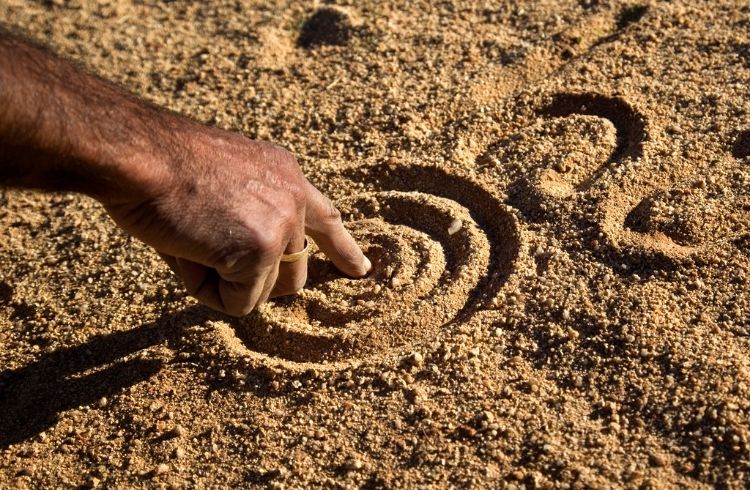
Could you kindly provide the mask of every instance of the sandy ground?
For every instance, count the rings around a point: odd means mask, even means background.
[[[274,488],[485,487],[746,487],[750,482],[750,8],[744,1],[612,2],[605,0],[506,2],[354,2],[334,5],[300,2],[3,0],[0,21],[22,28],[63,54],[152,101],[209,123],[281,143],[296,153],[309,179],[336,199],[353,231],[376,263],[376,273],[361,282],[341,278],[320,254],[311,256],[309,286],[299,297],[270,304],[245,319],[231,321],[194,304],[151,250],[120,232],[95,202],[80,196],[0,190],[0,487],[218,487],[264,485]]]

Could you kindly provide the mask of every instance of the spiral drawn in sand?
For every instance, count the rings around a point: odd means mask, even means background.
[[[617,257],[619,267],[623,264],[640,267],[658,268],[684,259],[697,251],[694,247],[679,239],[675,240],[677,234],[668,234],[645,227],[633,227],[629,226],[637,212],[638,199],[612,188],[607,192],[604,200],[599,203],[599,216],[597,220],[605,241],[604,254],[609,257]],[[543,113],[555,117],[576,117],[583,114],[597,117],[610,122],[616,130],[616,143],[609,156],[578,188],[584,192],[594,186],[604,173],[614,166],[624,164],[628,160],[636,160],[643,155],[643,144],[648,138],[647,126],[644,117],[624,99],[596,94],[560,94],[554,97],[552,102],[543,109]]]
[[[642,143],[645,138],[646,126],[643,117],[620,98],[588,93],[561,93],[550,97],[537,111],[542,118],[491,146],[485,154],[476,159],[480,168],[490,167],[499,179],[507,183],[510,203],[532,220],[537,220],[546,203],[577,198],[586,193],[596,183],[603,173],[626,158],[638,158],[642,153]]]
[[[626,217],[626,226],[639,232],[651,234],[664,234],[677,244],[699,251],[707,252],[714,247],[725,247],[728,242],[739,246],[750,228],[750,195],[736,195],[732,196],[727,193],[718,193],[706,188],[696,189],[689,182],[666,191],[657,191],[646,196]]]
[[[567,117],[576,114],[594,116],[609,121],[617,131],[617,146],[605,163],[618,161],[626,157],[637,158],[643,154],[643,143],[647,138],[647,129],[645,117],[623,98],[593,93],[560,93],[552,97],[551,101],[542,108],[541,112],[550,117]]]
[[[379,186],[337,202],[347,226],[373,263],[374,269],[369,277],[357,280],[346,278],[319,252],[314,252],[309,261],[309,282],[298,296],[271,302],[234,326],[233,340],[224,332],[235,352],[289,368],[336,366],[394,352],[420,342],[435,339],[443,329],[467,319],[495,296],[508,277],[520,245],[520,238],[513,215],[491,195],[466,179],[428,168],[399,169],[393,172],[383,166],[350,172],[347,179],[356,180],[361,171]]]
[[[607,120],[592,116],[576,114],[568,117],[545,118],[499,142],[478,159],[480,165],[493,167],[493,173],[502,181],[508,182],[508,201],[532,221],[543,220],[543,208],[562,200],[573,199],[589,185],[591,178],[617,148],[617,135],[615,127]]]
[[[595,221],[601,235],[597,240],[595,255],[619,268],[644,267],[659,268],[689,257],[699,250],[673,226],[667,233],[642,216],[649,211],[648,202],[639,202],[644,196],[635,196],[622,192],[615,186],[600,185],[605,175],[611,172],[622,172],[643,155],[643,146],[648,137],[648,127],[644,116],[622,98],[593,93],[558,93],[540,105],[538,112],[543,118],[492,146],[487,153],[477,159],[480,167],[490,166],[499,180],[507,182],[509,203],[521,211],[532,222],[545,222],[552,226],[559,225],[568,229],[579,225],[570,212],[576,206],[582,206],[594,196],[596,206]],[[583,239],[588,245],[592,239]]]

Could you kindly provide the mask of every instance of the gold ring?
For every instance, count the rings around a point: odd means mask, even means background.
[[[302,250],[294,253],[286,254],[282,254],[280,258],[280,262],[291,263],[296,262],[301,259],[307,255],[310,248],[310,241],[306,236],[305,239],[304,246]]]

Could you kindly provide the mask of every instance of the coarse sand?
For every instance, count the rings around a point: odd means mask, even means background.
[[[81,196],[0,189],[0,488],[104,487],[439,488],[453,487],[582,488],[748,487],[750,481],[750,6],[745,0],[623,2],[597,0],[346,2],[3,0],[0,20],[144,98],[204,122],[282,144],[296,154],[307,177],[338,204],[348,226],[375,264],[374,272],[362,281],[342,277],[319,251],[311,253],[308,287],[296,297],[276,300],[243,319],[229,319],[194,303],[152,250],[121,232],[96,202]]]

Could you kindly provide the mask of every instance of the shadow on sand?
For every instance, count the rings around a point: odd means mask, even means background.
[[[102,398],[114,395],[133,385],[150,378],[163,367],[162,360],[137,358],[120,360],[155,345],[177,339],[186,320],[193,322],[212,315],[201,307],[191,307],[176,313],[166,314],[152,322],[127,331],[97,336],[78,346],[61,349],[44,355],[38,360],[18,369],[7,369],[0,371],[0,450],[33,437],[55,424],[61,412],[93,403]]]

